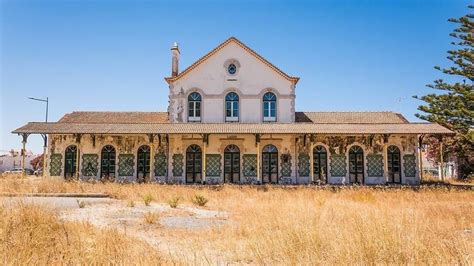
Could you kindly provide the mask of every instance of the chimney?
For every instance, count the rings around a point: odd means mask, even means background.
[[[178,75],[178,74],[179,68],[178,70],[179,59],[180,51],[179,53],[178,43],[176,42],[174,42],[171,49],[172,53],[172,77],[174,77]]]

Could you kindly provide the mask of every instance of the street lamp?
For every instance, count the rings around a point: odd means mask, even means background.
[[[46,99],[34,98],[35,97],[30,97],[27,99],[38,101],[45,102],[46,104],[46,115],[45,122],[48,122],[48,110],[49,100],[47,96]]]
[[[43,161],[43,167],[42,176],[45,177],[46,165],[46,161],[47,143],[47,136],[46,134],[42,134],[42,135],[44,142]],[[45,102],[46,104],[46,109],[45,122],[48,122],[48,116],[49,100],[47,96],[46,99],[36,98],[32,97],[28,97],[28,99],[36,101]],[[24,159],[25,157],[23,155],[23,167],[24,165]],[[24,172],[24,169],[23,170]]]

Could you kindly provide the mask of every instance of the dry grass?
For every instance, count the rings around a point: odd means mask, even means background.
[[[145,223],[146,224],[155,224],[157,222],[158,218],[158,214],[153,212],[148,212],[143,215],[143,220]]]
[[[204,208],[229,212],[231,223],[205,230],[175,230],[161,231],[162,236],[176,241],[181,250],[169,255],[188,263],[220,263],[224,262],[262,264],[426,264],[472,264],[474,253],[474,191],[458,191],[440,188],[415,191],[411,189],[375,189],[365,188],[321,189],[302,187],[297,188],[236,186],[200,187],[145,184],[96,184],[54,181],[5,180],[0,180],[0,189],[4,192],[105,192],[115,198],[127,200],[141,200],[143,195],[151,195],[156,202],[167,203],[171,197],[181,197],[183,205],[192,205],[193,196],[199,194],[209,200]],[[20,244],[11,252],[26,252]],[[66,253],[62,255],[75,258],[75,254]],[[97,241],[98,235],[86,241]]]
[[[119,264],[123,265],[132,264],[143,264],[147,263],[158,264],[164,263],[156,251],[146,244],[123,234],[115,230],[100,230],[84,223],[64,222],[58,219],[57,215],[54,211],[39,206],[21,205],[14,207],[0,206],[0,240],[1,260],[4,265],[60,265],[69,264],[73,265],[86,264],[102,265]]]

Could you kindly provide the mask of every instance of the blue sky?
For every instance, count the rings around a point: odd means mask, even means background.
[[[459,0],[431,1],[380,0],[328,1],[109,1],[105,0],[89,1],[20,1],[0,0],[1,51],[0,58],[0,150],[20,149],[20,138],[9,132],[29,121],[44,121],[44,104],[30,100],[26,97],[50,97],[50,121],[56,121],[68,111],[166,111],[168,87],[162,78],[170,74],[170,47],[173,41],[179,42],[181,53],[181,70],[229,37],[235,36],[288,74],[302,77],[297,86],[296,110],[301,111],[399,111],[411,121],[417,121],[414,115],[420,102],[411,98],[412,95],[422,95],[432,91],[424,85],[441,76],[432,66],[447,65],[446,52],[450,47],[450,33],[454,26],[446,19],[464,15],[470,2]],[[31,136],[27,147],[36,152],[42,152],[41,136]]]

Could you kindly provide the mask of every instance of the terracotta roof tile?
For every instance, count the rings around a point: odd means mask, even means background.
[[[316,123],[320,124],[325,123],[364,123],[368,124],[387,123],[409,123],[401,114],[392,112],[295,112],[295,118],[296,122],[303,123]]]
[[[392,112],[296,112],[295,117],[296,123],[311,123],[322,124],[326,123],[335,124],[351,124],[364,123],[368,124],[387,123],[408,123],[408,121],[400,114]],[[153,123],[169,123],[168,118],[168,114],[165,112],[72,112],[63,116],[58,122],[63,123],[80,123],[103,124],[130,124]]]
[[[57,122],[64,123],[78,123],[101,124],[130,124],[153,123],[168,123],[168,116],[167,112],[73,112],[65,115]]]

